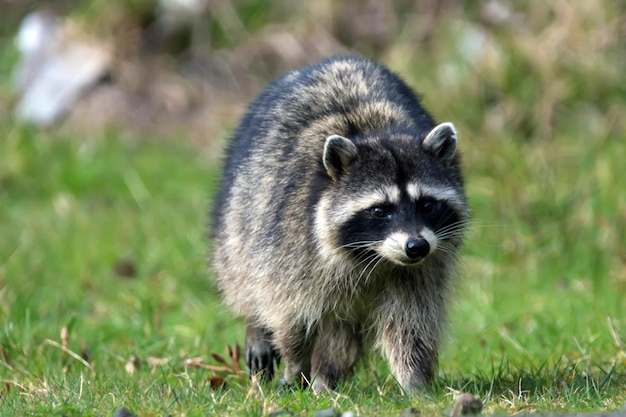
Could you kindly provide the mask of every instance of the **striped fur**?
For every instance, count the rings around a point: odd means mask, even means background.
[[[334,388],[339,378],[350,372],[356,359],[370,346],[384,353],[397,380],[409,391],[433,380],[449,289],[456,262],[456,257],[469,216],[457,149],[457,132],[451,123],[436,124],[407,85],[397,76],[376,63],[353,57],[337,57],[285,75],[272,83],[249,107],[226,150],[223,179],[213,216],[214,264],[218,287],[226,304],[246,320],[248,331],[246,351],[249,370],[271,379],[275,360],[280,356],[285,362],[283,377],[287,383],[315,378],[313,389]]]

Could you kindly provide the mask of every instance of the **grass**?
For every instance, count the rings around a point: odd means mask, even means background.
[[[345,381],[337,394],[317,399],[308,392],[284,393],[274,385],[255,389],[243,376],[227,375],[227,389],[214,391],[209,384],[210,370],[185,366],[185,359],[200,357],[204,364],[217,364],[210,355],[242,339],[242,325],[221,308],[206,272],[205,212],[216,177],[215,158],[173,141],[140,141],[115,135],[78,139],[59,133],[43,133],[27,127],[5,125],[1,153],[2,202],[0,212],[3,226],[0,305],[2,321],[1,343],[5,351],[0,375],[3,382],[0,414],[19,409],[25,414],[99,415],[123,406],[146,415],[216,413],[253,416],[284,408],[302,414],[329,407],[354,410],[362,415],[393,415],[412,405],[436,414],[451,407],[453,390],[480,394],[489,413],[617,410],[625,400],[626,364],[623,317],[624,283],[618,267],[624,228],[623,213],[610,208],[625,194],[600,192],[605,187],[601,175],[571,178],[572,170],[556,181],[583,181],[594,191],[592,198],[572,202],[557,194],[538,192],[529,212],[505,208],[516,200],[492,197],[516,188],[513,178],[526,179],[517,192],[532,192],[526,184],[537,184],[543,168],[519,159],[504,172],[487,176],[495,183],[485,188],[480,172],[468,175],[469,189],[478,220],[464,253],[464,277],[459,286],[448,343],[442,357],[440,379],[432,391],[415,398],[404,397],[381,361],[372,357],[362,363],[355,378]],[[625,145],[615,141],[613,147],[585,157],[590,166],[575,166],[577,172],[593,172],[593,166],[620,165]],[[531,145],[504,146],[498,153],[504,158],[526,153]],[[67,349],[88,359],[87,364],[62,351],[61,328],[68,328]],[[124,278],[114,270],[121,261],[135,267],[135,275]],[[134,356],[139,366],[126,369]],[[588,227],[578,221],[591,215]],[[576,219],[562,218],[568,212]]]
[[[441,120],[453,120],[461,132],[468,192],[476,221],[463,253],[463,264],[436,386],[412,398],[404,395],[390,376],[384,362],[372,355],[360,363],[355,376],[342,382],[337,393],[318,398],[306,391],[285,392],[275,384],[258,387],[241,374],[218,371],[227,387],[213,390],[215,373],[205,365],[220,365],[212,353],[225,354],[224,345],[243,342],[243,325],[220,305],[207,270],[206,215],[218,177],[217,154],[182,140],[141,138],[118,131],[80,134],[66,128],[43,131],[0,118],[0,377],[0,415],[110,415],[121,406],[142,415],[219,415],[258,416],[285,409],[302,416],[330,407],[368,416],[395,416],[408,407],[417,407],[426,415],[447,413],[458,390],[481,396],[488,414],[619,411],[626,401],[626,186],[622,173],[626,146],[626,91],[623,87],[624,57],[618,29],[625,13],[608,1],[591,11],[583,1],[568,4],[535,2],[524,11],[534,16],[532,30],[496,26],[484,40],[483,55],[471,58],[459,46],[473,17],[444,22],[421,57],[412,52],[414,35],[407,24],[384,59],[423,93],[426,106]]]

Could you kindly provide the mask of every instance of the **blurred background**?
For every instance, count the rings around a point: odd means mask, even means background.
[[[246,0],[211,0],[49,1],[1,0],[0,105],[5,122],[21,121],[47,129],[54,128],[79,134],[114,131],[129,132],[139,138],[170,137],[197,144],[216,158],[247,103],[273,78],[287,70],[306,65],[333,54],[354,53],[376,59],[402,75],[424,98],[425,106],[440,120],[453,120],[460,130],[475,209],[487,221],[502,225],[517,217],[533,236],[559,234],[564,241],[558,248],[547,238],[551,252],[573,253],[583,229],[592,233],[602,257],[615,253],[604,267],[624,286],[626,270],[624,245],[625,227],[623,185],[617,185],[616,161],[620,165],[626,121],[626,3],[607,1],[526,1],[488,0],[474,3],[457,0],[320,0],[313,2]],[[502,242],[514,256],[522,244],[506,232]]]
[[[555,378],[542,366],[573,367],[557,375],[586,387],[588,375],[600,375],[598,382],[626,376],[626,169],[626,2],[605,0],[462,1],[458,0],[320,0],[305,2],[286,0],[78,0],[56,1],[0,0],[0,228],[6,225],[0,245],[0,315],[19,325],[4,334],[4,344],[21,353],[69,322],[90,346],[105,346],[100,358],[122,351],[185,357],[242,339],[242,327],[224,312],[207,279],[205,226],[209,192],[217,180],[221,149],[249,101],[280,73],[334,54],[351,53],[373,58],[400,74],[423,96],[424,104],[438,121],[453,121],[458,128],[474,222],[463,253],[462,278],[452,314],[451,340],[443,355],[444,372],[474,375],[491,394],[488,372],[498,373],[498,359],[527,370],[529,363],[548,374],[538,382],[538,393]],[[507,378],[506,389],[522,391],[521,377]],[[185,151],[172,147],[183,142]],[[136,340],[138,333],[151,341]]]
[[[555,130],[586,128],[595,139],[620,126],[624,97],[624,6],[620,2],[542,1],[514,2],[503,0],[465,2],[458,0],[321,0],[314,2],[243,0],[136,0],[113,2],[104,0],[52,1],[1,0],[0,33],[2,44],[2,108],[15,110],[20,117],[43,125],[64,124],[77,129],[124,128],[151,134],[184,130],[185,137],[197,141],[214,141],[223,126],[231,126],[243,107],[272,78],[289,69],[309,64],[323,57],[340,53],[356,53],[379,60],[404,76],[424,97],[436,116],[460,123],[467,136],[513,136],[530,140],[550,140]],[[63,93],[57,109],[39,109],[48,94],[74,88],[81,93]]]

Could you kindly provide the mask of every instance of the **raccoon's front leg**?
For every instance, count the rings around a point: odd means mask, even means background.
[[[264,328],[248,323],[246,331],[246,363],[250,376],[259,375],[262,380],[268,381],[272,379],[274,374],[274,360],[278,364],[280,360],[280,356],[274,348],[272,344],[272,333]]]
[[[321,329],[317,339],[312,357],[312,370],[314,379],[312,388],[317,393],[327,390],[335,390],[338,380],[351,372],[355,362],[362,350],[362,345],[361,338],[359,334],[360,330],[349,324],[345,323],[336,323],[331,325],[325,326]]]
[[[438,332],[436,325],[430,326],[422,324],[422,328],[415,328],[416,323],[402,322],[395,321],[392,317],[385,325],[382,336],[382,346],[393,374],[404,389],[409,392],[414,392],[418,388],[431,384],[434,378],[438,360],[438,342],[437,338]]]
[[[276,347],[280,352],[281,357],[284,361],[285,365],[281,382],[287,385],[294,385],[302,387],[306,387],[310,381],[311,373],[311,357],[316,335],[316,330],[304,325],[292,326],[285,331],[276,331],[274,334],[274,342]]]

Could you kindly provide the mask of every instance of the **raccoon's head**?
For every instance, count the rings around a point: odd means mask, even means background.
[[[455,127],[450,123],[442,123],[430,131],[423,139],[410,133],[394,133],[350,139],[335,135],[327,137],[322,160],[330,184],[320,198],[317,208],[315,226],[322,251],[329,255],[349,255],[366,267],[374,267],[385,260],[397,265],[406,266],[416,265],[435,254],[454,253],[461,241],[469,213],[464,193],[457,152],[457,137]]]

